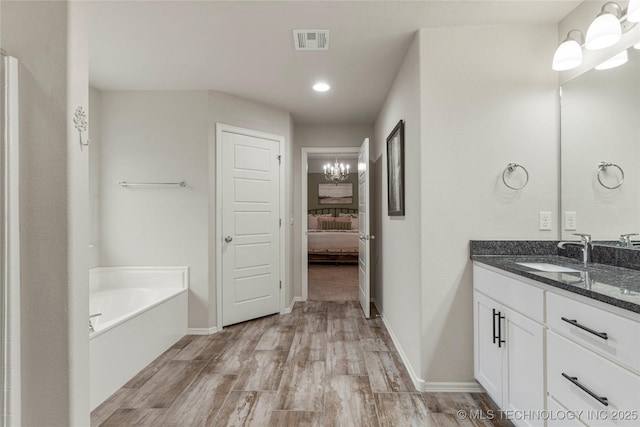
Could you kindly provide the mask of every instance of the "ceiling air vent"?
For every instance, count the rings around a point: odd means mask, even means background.
[[[296,50],[328,50],[329,46],[329,30],[293,30],[294,45]]]

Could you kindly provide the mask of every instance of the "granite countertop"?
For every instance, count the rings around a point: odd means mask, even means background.
[[[575,259],[557,255],[481,255],[475,254],[471,256],[473,261],[484,264],[524,277],[555,287],[575,293],[640,314],[640,270],[625,268],[606,264],[590,263],[586,266]],[[520,265],[517,263],[547,263],[574,269],[578,272],[547,272]]]

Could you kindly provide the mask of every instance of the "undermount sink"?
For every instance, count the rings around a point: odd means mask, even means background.
[[[568,272],[578,272],[580,271],[566,267],[556,265],[547,263],[516,263],[519,265],[546,272],[557,272],[561,273]]]

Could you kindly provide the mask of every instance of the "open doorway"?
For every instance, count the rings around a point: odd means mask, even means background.
[[[303,281],[303,298],[314,301],[358,301],[358,252],[359,248],[358,217],[358,147],[333,148],[304,148],[302,157],[303,213],[303,237],[302,241],[303,257],[302,277]],[[336,177],[332,180],[325,177],[325,170],[337,162],[344,170],[343,179]],[[349,172],[345,177],[347,168]]]

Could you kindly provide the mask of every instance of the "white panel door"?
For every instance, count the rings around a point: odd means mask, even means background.
[[[370,318],[370,253],[371,241],[375,236],[370,235],[370,210],[369,206],[370,194],[369,163],[369,140],[367,137],[361,146],[358,159],[358,178],[359,244],[358,262],[359,272],[359,300],[366,318]]]
[[[280,308],[280,255],[279,168],[279,140],[258,137],[236,131],[222,130],[222,149],[222,224],[221,228],[222,250],[222,326],[228,325],[279,312]]]

